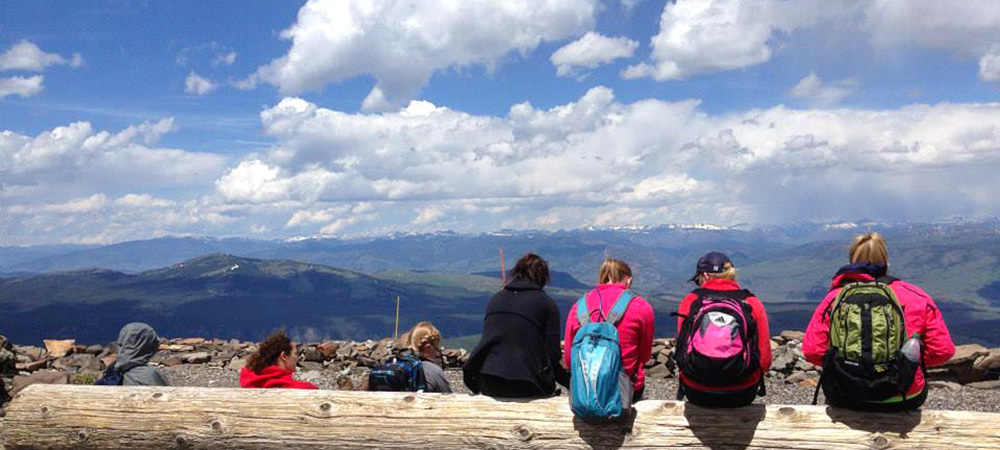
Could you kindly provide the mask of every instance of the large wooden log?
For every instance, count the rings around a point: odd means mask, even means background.
[[[384,448],[389,449],[606,449],[631,448],[684,449],[957,449],[1000,449],[1000,414],[944,411],[928,411],[899,414],[868,414],[818,406],[753,406],[730,410],[708,409],[671,401],[641,401],[630,418],[613,424],[591,425],[574,420],[565,398],[531,400],[497,400],[485,396],[324,391],[34,385],[20,393],[10,405],[4,427],[7,449],[263,449],[267,448],[334,449]]]

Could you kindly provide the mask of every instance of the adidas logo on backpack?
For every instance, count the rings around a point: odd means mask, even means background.
[[[571,409],[577,418],[590,422],[603,421],[622,417],[631,407],[633,391],[633,383],[624,370],[616,325],[620,321],[633,297],[631,291],[625,290],[616,301],[609,314],[596,322],[590,320],[591,312],[588,308],[585,295],[576,303],[578,320],[581,326],[574,337],[571,349],[571,372],[570,395]],[[598,316],[603,316],[603,304],[598,311]]]
[[[674,357],[677,364],[685,378],[704,386],[729,386],[747,380],[760,370],[757,337],[757,327],[750,307],[744,300],[754,295],[747,290],[733,291],[720,291],[697,288],[694,292],[697,297],[691,304],[688,315],[684,316]],[[679,388],[678,399],[683,399],[683,391]]]

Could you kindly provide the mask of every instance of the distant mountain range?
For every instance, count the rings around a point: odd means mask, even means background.
[[[501,248],[507,256],[507,269],[524,252],[533,251],[548,259],[553,270],[553,294],[564,309],[595,280],[601,260],[608,255],[629,261],[636,274],[635,290],[649,298],[656,308],[660,335],[673,335],[669,313],[692,286],[687,282],[697,257],[709,250],[726,251],[738,265],[741,281],[764,300],[775,329],[802,329],[836,269],[845,262],[850,237],[869,228],[884,233],[890,244],[891,273],[922,285],[940,304],[958,342],[1000,343],[1000,220],[921,224],[802,224],[778,227],[634,227],[541,232],[529,231],[466,235],[451,233],[393,236],[365,239],[302,239],[281,241],[201,238],[166,238],[95,246],[0,247],[0,285],[0,332],[17,341],[66,336],[97,343],[113,339],[119,325],[139,317],[154,323],[167,336],[193,335],[258,339],[273,327],[284,325],[302,338],[365,338],[391,334],[392,298],[401,295],[404,324],[421,319],[433,319],[448,336],[474,335],[481,330],[482,307],[499,285]]]

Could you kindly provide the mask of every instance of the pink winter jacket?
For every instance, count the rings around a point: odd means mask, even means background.
[[[650,358],[654,332],[654,312],[650,304],[642,297],[634,296],[617,327],[625,372],[635,380],[633,387],[636,392],[644,387],[645,374],[643,367]],[[599,285],[587,294],[587,304],[591,314],[591,320],[595,322],[598,318],[597,310],[603,298],[603,314],[608,314],[621,293],[626,289],[623,283]],[[567,319],[564,345],[563,362],[566,367],[571,367],[572,345],[574,336],[581,326],[577,318],[577,308],[575,302],[569,312]]]
[[[915,333],[920,333],[922,341],[922,356],[924,364],[928,367],[939,365],[948,361],[955,354],[955,348],[940,311],[931,297],[920,288],[904,281],[898,280],[891,283],[890,286],[899,300],[904,311],[906,331],[910,337]],[[803,353],[808,361],[821,366],[829,344],[829,318],[826,314],[826,310],[838,294],[842,285],[854,281],[874,281],[873,277],[865,273],[847,273],[834,277],[829,292],[816,309],[807,328],[803,344]],[[907,396],[918,394],[925,388],[924,374],[918,370]]]

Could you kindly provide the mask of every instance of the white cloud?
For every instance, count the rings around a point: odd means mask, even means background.
[[[994,0],[969,0],[958,2],[943,2],[931,0],[874,0],[860,3],[864,29],[869,33],[871,42],[880,46],[895,46],[916,44],[923,47],[956,51],[967,56],[979,56],[1000,41],[1000,10]]]
[[[175,59],[177,65],[184,67],[191,65],[197,66],[207,63],[214,67],[222,65],[230,66],[235,63],[238,54],[233,50],[215,41],[202,44],[186,47],[179,52]]]
[[[82,56],[78,54],[74,54],[68,59],[58,54],[45,52],[35,44],[26,40],[22,40],[12,46],[0,56],[0,71],[5,71],[18,70],[39,72],[50,66],[57,65],[67,65],[74,68],[82,66],[84,62]]]
[[[261,112],[263,131],[277,141],[272,148],[230,163],[223,157],[156,147],[157,138],[173,129],[172,121],[142,124],[115,133],[93,131],[88,123],[75,123],[31,137],[8,131],[0,133],[0,227],[3,243],[51,239],[98,242],[172,234],[324,234],[341,236],[444,229],[472,232],[505,228],[557,228],[604,224],[782,222],[795,220],[932,219],[953,215],[1000,215],[993,186],[1000,163],[1000,103],[915,105],[893,110],[766,108],[715,115],[702,110],[696,100],[669,102],[652,99],[622,104],[607,87],[595,87],[573,102],[543,110],[528,103],[514,104],[505,116],[476,115],[416,100],[398,111],[374,114],[337,111],[291,97]]]
[[[381,210],[378,216],[403,229],[432,226],[474,231],[506,224],[525,226],[587,224],[624,206],[636,212],[633,219],[653,223],[677,221],[769,221],[837,218],[841,215],[909,217],[928,211],[939,213],[1000,212],[995,205],[982,201],[989,167],[1000,166],[1000,104],[926,105],[894,110],[796,110],[779,107],[721,116],[706,115],[698,110],[698,101],[672,102],[646,100],[630,104],[618,103],[609,89],[598,86],[575,102],[545,110],[524,103],[512,106],[507,117],[477,116],[416,100],[397,112],[374,114],[333,111],[297,98],[288,98],[261,113],[265,132],[280,142],[274,148],[240,164],[216,183],[217,192],[229,202],[260,204],[287,202],[311,206],[284,218],[286,228],[322,225],[327,233],[364,229],[369,223],[322,204],[360,202],[398,202],[398,206]],[[883,178],[877,206],[850,206],[820,200],[859,195],[870,185],[870,177]],[[958,177],[966,180],[962,200],[941,195],[944,186],[926,180],[929,171],[953,184]],[[825,86],[820,80],[818,89],[801,89],[818,96]],[[920,203],[909,194],[919,191]],[[503,213],[505,220],[489,219]]]
[[[826,107],[839,103],[840,101],[854,93],[858,86],[858,81],[854,78],[847,78],[831,83],[824,83],[815,72],[811,73],[798,82],[789,92],[792,97],[801,98],[809,101],[814,105],[821,107]]]
[[[588,32],[579,39],[560,48],[551,55],[550,60],[557,70],[557,76],[572,76],[577,68],[583,68],[592,69],[620,58],[628,58],[632,57],[639,43],[624,36],[614,38],[605,36],[594,32]]]
[[[436,71],[482,65],[490,71],[513,51],[525,55],[543,42],[558,41],[581,33],[594,27],[597,0],[467,0],[459,2],[440,0],[419,1],[387,0],[376,2],[361,0],[310,0],[300,9],[296,23],[281,35],[293,42],[287,54],[262,67],[253,75],[237,84],[250,89],[260,81],[278,86],[283,93],[295,93],[323,88],[327,84],[367,74],[375,78],[376,84],[365,102],[366,108],[383,110],[403,105],[415,96]]]
[[[94,130],[89,122],[78,122],[52,129],[33,137],[10,131],[0,131],[0,178],[5,188],[24,193],[7,200],[14,202],[26,197],[46,201],[63,197],[66,193],[86,191],[98,193],[131,188],[181,187],[199,183],[203,186],[211,186],[212,178],[220,176],[228,159],[223,156],[154,147],[159,138],[173,129],[173,119],[165,119],[155,123],[146,123],[129,127],[117,133]]]
[[[227,53],[222,53],[213,58],[212,63],[213,66],[223,65],[230,66],[234,64],[237,56],[237,53],[234,51],[230,51]]]
[[[44,78],[41,74],[29,77],[21,77],[17,76],[8,78],[0,78],[0,100],[8,96],[16,95],[25,98],[31,97],[40,93],[43,89],[42,85]]]
[[[215,90],[218,86],[210,80],[209,80],[198,75],[192,71],[185,80],[185,93],[197,95],[205,95]]]
[[[979,76],[983,81],[996,82],[1000,81],[1000,45],[992,49],[979,60]]]
[[[791,1],[777,0],[680,0],[666,3],[660,21],[660,32],[651,39],[652,61],[631,66],[621,73],[625,79],[648,77],[658,80],[679,80],[697,74],[727,71],[757,65],[770,60],[774,51],[774,40],[779,32],[788,33],[798,28],[814,24],[822,12],[832,8],[820,8],[820,3],[812,0]]]

